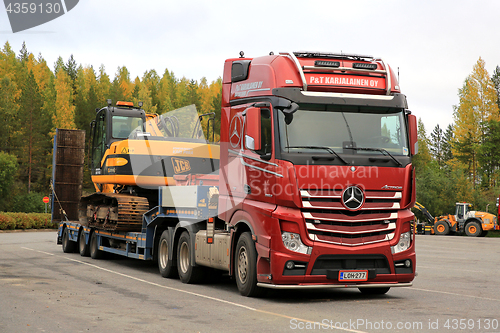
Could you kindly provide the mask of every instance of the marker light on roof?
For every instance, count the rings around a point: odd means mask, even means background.
[[[131,107],[135,106],[133,104],[133,102],[118,101],[116,104],[118,106],[127,106]]]
[[[326,61],[318,60],[316,61],[315,62],[315,66],[320,67],[338,67],[340,66],[340,62],[336,61]]]
[[[352,67],[354,68],[361,69],[369,69],[373,70],[377,69],[377,64],[369,63],[353,63]]]

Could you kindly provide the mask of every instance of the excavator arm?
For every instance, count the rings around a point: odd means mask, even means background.
[[[417,202],[415,202],[414,208],[420,211],[428,221],[429,223],[433,225],[435,221],[435,219],[428,211],[424,206]]]

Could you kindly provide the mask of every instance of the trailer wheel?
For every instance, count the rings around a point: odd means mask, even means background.
[[[62,239],[62,248],[64,253],[71,253],[75,252],[76,248],[76,243],[70,240],[68,228],[66,228],[68,227],[64,228]]]
[[[358,288],[361,293],[367,295],[382,295],[387,293],[390,289],[390,287],[376,287],[372,288]]]
[[[436,223],[434,227],[434,231],[436,235],[448,235],[449,233],[449,224],[445,221],[440,221]]]
[[[178,242],[177,255],[177,267],[180,280],[184,283],[192,284],[201,281],[203,274],[202,267],[196,266],[192,266],[191,259],[191,251],[192,249],[190,236],[188,232],[184,231],[181,235]]]
[[[243,296],[254,297],[260,296],[263,292],[263,288],[257,286],[257,274],[256,270],[257,254],[250,232],[243,232],[238,240],[236,248],[234,265],[235,269],[235,276],[238,289]]]
[[[98,249],[98,243],[97,234],[94,232],[92,232],[90,239],[90,255],[92,259],[102,259],[104,255],[104,252]]]
[[[173,278],[177,276],[177,271],[173,260],[169,260],[168,255],[169,257],[169,250],[170,234],[168,230],[165,230],[161,235],[158,246],[158,265],[161,276],[167,278]]]
[[[469,222],[466,226],[465,231],[468,237],[469,236],[473,237],[477,237],[482,234],[482,229],[479,223],[475,221],[471,221],[473,222]]]
[[[84,230],[82,230],[79,232],[78,239],[78,246],[80,255],[83,256],[87,257],[91,255],[90,254],[89,244],[86,243],[86,239]]]

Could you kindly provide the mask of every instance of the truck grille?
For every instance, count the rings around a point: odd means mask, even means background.
[[[402,193],[397,191],[364,191],[365,199],[363,205],[356,211],[347,210],[342,203],[343,190],[300,190],[301,194],[303,207],[302,212],[304,216],[309,237],[311,240],[347,246],[356,246],[386,241],[393,239],[395,235],[396,224]]]

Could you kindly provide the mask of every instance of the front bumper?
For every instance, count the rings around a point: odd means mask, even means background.
[[[259,286],[274,289],[295,289],[348,288],[371,287],[410,287],[416,275],[416,257],[413,245],[407,250],[393,255],[389,244],[376,244],[346,249],[341,246],[335,246],[315,243],[311,255],[307,255],[285,251],[270,251],[269,263],[270,269],[268,274],[258,274]],[[368,271],[368,279],[364,281],[339,281],[338,276],[340,271],[352,271],[363,270]],[[286,264],[291,260],[296,264],[294,269],[288,269]],[[403,265],[409,262],[409,266]]]
[[[305,289],[310,290],[319,289],[342,288],[367,288],[402,287],[409,287],[413,285],[411,281],[406,283],[390,283],[382,284],[384,283],[364,284],[310,284],[288,285],[282,285],[263,283],[258,283],[257,286],[265,288],[284,290],[289,289]]]

